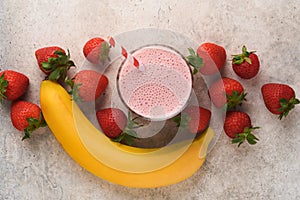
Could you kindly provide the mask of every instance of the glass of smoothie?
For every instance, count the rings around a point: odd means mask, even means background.
[[[140,68],[135,67],[132,63],[126,60],[120,66],[117,77],[117,89],[123,103],[134,113],[146,119],[153,121],[161,121],[169,119],[180,113],[186,106],[192,91],[193,76],[190,67],[182,55],[178,52],[170,47],[162,45],[148,45],[134,51],[132,54],[139,62]]]

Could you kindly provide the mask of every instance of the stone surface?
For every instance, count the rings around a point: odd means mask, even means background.
[[[182,33],[200,43],[207,41],[218,43],[226,48],[229,61],[230,55],[240,52],[241,46],[245,44],[251,50],[256,50],[261,59],[261,70],[257,77],[251,80],[241,80],[233,72],[228,60],[223,74],[242,81],[248,93],[248,100],[242,107],[252,118],[253,124],[262,127],[256,132],[261,141],[255,146],[243,145],[239,148],[230,144],[230,140],[223,133],[201,169],[188,179],[175,185],[153,189],[133,189],[111,184],[87,172],[76,163],[65,153],[48,128],[44,128],[36,132],[31,139],[21,142],[22,134],[12,127],[9,114],[10,102],[4,102],[0,109],[0,199],[79,199],[131,199],[165,199],[300,199],[300,127],[298,118],[300,118],[300,107],[296,108],[287,118],[281,121],[267,111],[263,104],[260,88],[265,82],[280,82],[290,84],[300,97],[300,33],[300,4],[299,0],[277,1],[265,0],[243,1],[233,0],[229,2],[220,0],[202,1],[180,0],[160,1],[133,0],[128,2],[115,0],[94,1],[90,0],[42,1],[1,0],[0,5],[0,70],[11,69],[23,72],[31,79],[30,89],[24,98],[39,104],[39,85],[44,76],[37,68],[34,52],[39,47],[50,45],[58,45],[71,50],[72,57],[76,63],[83,63],[82,47],[85,41],[94,36],[114,35],[134,29],[148,27],[168,29]]]

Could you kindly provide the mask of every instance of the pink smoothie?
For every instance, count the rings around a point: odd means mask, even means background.
[[[192,76],[190,68],[182,56],[170,48],[159,46],[149,46],[138,50],[133,53],[133,56],[137,58],[140,64],[144,68],[142,71],[133,66],[130,62],[127,61],[121,66],[118,77],[118,87],[120,95],[126,105],[135,113],[151,120],[164,120],[172,117],[180,113],[185,106],[190,96],[192,88]]]

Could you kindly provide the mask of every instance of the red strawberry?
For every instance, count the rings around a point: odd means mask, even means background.
[[[83,52],[85,57],[91,62],[95,64],[103,63],[108,60],[109,56],[108,58],[110,47],[109,45],[104,39],[97,37],[95,38],[93,38],[86,42],[86,43],[83,48]]]
[[[27,138],[30,138],[30,135],[32,132],[40,127],[46,126],[40,107],[33,103],[19,100],[12,103],[11,108],[11,120],[14,127],[19,130],[25,132],[25,136],[21,139],[23,140]]]
[[[10,70],[7,70],[0,72],[0,101],[1,103],[3,98],[10,101],[18,99],[21,96],[25,93],[27,89],[29,84],[29,80],[28,77],[18,72]]]
[[[120,109],[114,108],[106,108],[108,109],[104,109],[97,111],[96,115],[100,126],[104,134],[110,138],[116,138],[121,135],[121,134],[126,126],[127,122],[127,118],[125,114]]]
[[[254,53],[255,51],[248,52],[245,46],[243,46],[242,49],[242,54],[234,55],[232,61],[232,66],[235,73],[240,77],[246,79],[250,79],[256,76],[258,72],[260,67],[260,63],[257,55]]]
[[[225,63],[226,59],[226,52],[224,48],[223,47],[213,43],[203,43],[198,47],[197,52],[197,56],[195,53],[193,49],[189,49],[190,54],[187,58],[187,59],[190,64],[190,65],[194,67],[194,74],[198,72],[199,70],[202,74],[207,75],[211,75],[216,73],[220,71],[223,67]]]
[[[49,75],[49,80],[57,80],[62,77],[64,79],[66,76],[67,72],[70,68],[71,67],[75,66],[74,62],[70,59],[70,54],[68,50],[68,56],[62,48],[55,46],[49,46],[51,47],[46,47],[36,50],[35,54],[38,64],[40,68],[45,74]]]
[[[223,77],[223,78],[216,81],[210,86],[209,91],[209,95],[213,103],[219,108],[223,107],[225,105],[229,108],[233,108],[238,105],[241,105],[242,101],[245,100],[246,93],[244,93],[244,89],[242,85],[237,81],[233,79],[225,77]]]
[[[289,111],[293,109],[295,105],[300,103],[299,99],[296,99],[294,90],[289,86],[284,84],[274,83],[269,83],[262,86],[261,90],[263,97],[265,105],[270,112],[274,114],[279,115],[279,119],[282,119],[282,117],[286,117],[288,115]]]
[[[72,93],[75,100],[81,100],[89,102],[89,101],[93,101],[99,97],[103,92],[106,88],[108,84],[108,80],[106,76],[97,72],[93,70],[82,70],[76,74],[73,80],[75,84],[71,85],[73,89]]]
[[[45,74],[49,75],[51,73],[51,69],[44,68],[43,65],[46,65],[42,63],[48,63],[49,57],[50,59],[55,58],[56,58],[59,56],[55,54],[56,51],[60,51],[64,53],[66,52],[61,48],[56,46],[49,46],[51,47],[47,47],[41,48],[35,51],[35,54],[38,64],[40,68]]]
[[[123,111],[117,108],[107,108],[105,109],[99,110],[96,112],[96,116],[99,124],[104,134],[108,137],[114,140],[119,142],[123,140],[124,139],[129,145],[132,141],[132,138],[136,138],[137,136],[134,130],[132,129],[138,128],[137,123],[133,120],[135,119],[130,119],[130,113],[127,119],[126,115],[123,112]]]
[[[227,135],[231,138],[233,138],[232,143],[238,143],[238,147],[239,146],[246,140],[250,145],[256,144],[259,139],[251,133],[254,129],[258,129],[260,127],[252,127],[251,122],[249,115],[243,112],[237,111],[231,111],[227,112],[224,124],[224,130]]]
[[[190,132],[194,134],[202,133],[204,131],[208,128],[210,122],[211,116],[211,111],[206,109],[202,107],[196,106],[190,106],[183,110],[181,114],[181,115],[178,116],[174,118],[174,120],[180,127],[184,128],[188,127]]]

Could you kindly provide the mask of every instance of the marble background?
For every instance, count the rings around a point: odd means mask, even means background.
[[[195,199],[300,199],[300,120],[300,105],[285,119],[281,121],[267,111],[263,104],[260,88],[264,83],[271,82],[287,83],[295,89],[297,95],[300,96],[300,0],[265,0],[241,1],[235,0],[227,1],[219,0],[203,1],[155,0],[151,1],[143,0],[120,1],[116,0],[104,0],[100,1],[84,0],[49,1],[43,0],[0,0],[0,70],[11,69],[23,72],[30,78],[31,83],[25,99],[39,104],[39,85],[44,76],[37,68],[34,52],[39,47],[50,45],[58,45],[71,50],[73,60],[77,63],[83,63],[82,47],[85,41],[94,36],[116,35],[126,31],[148,27],[168,29],[181,33],[201,43],[207,41],[218,43],[226,48],[229,61],[231,54],[238,53],[244,43],[251,50],[256,50],[261,60],[261,70],[258,76],[251,80],[241,80],[248,93],[248,100],[242,107],[251,117],[254,125],[262,127],[256,132],[261,141],[255,146],[243,145],[239,148],[231,144],[227,136],[223,133],[201,169],[190,178],[178,184],[154,189],[133,189],[111,184],[85,171],[65,153],[48,128],[39,129],[30,140],[21,141],[22,134],[12,127],[9,114],[10,102],[4,102],[0,109],[0,199],[48,199],[68,199],[72,200],[91,199],[129,200],[140,199],[148,200]],[[240,80],[233,72],[228,61],[225,67],[224,75]]]

